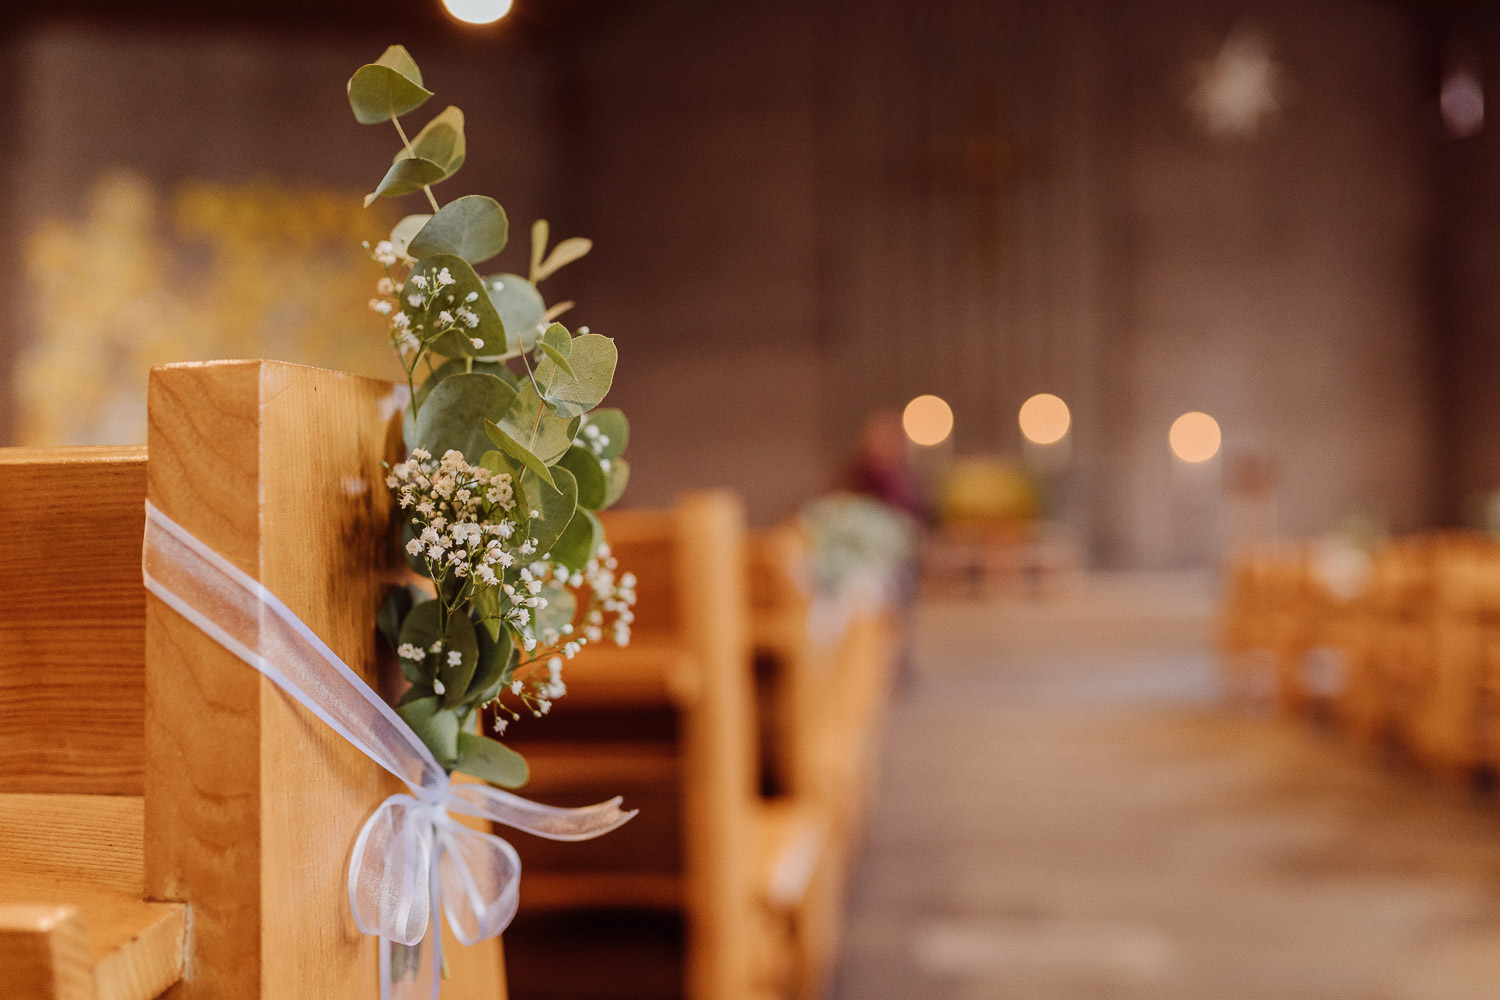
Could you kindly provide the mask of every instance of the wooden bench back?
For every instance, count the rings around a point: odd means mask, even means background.
[[[145,448],[0,449],[0,511],[4,512],[7,538],[0,554],[0,793],[142,794],[144,766],[145,644],[145,591],[141,581],[140,558],[146,488]]]

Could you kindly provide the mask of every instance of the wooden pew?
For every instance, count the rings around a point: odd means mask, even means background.
[[[542,725],[515,724],[509,735],[531,761],[533,786],[552,800],[586,800],[609,784],[642,809],[631,825],[600,841],[569,846],[572,872],[560,870],[565,856],[527,838],[521,913],[513,929],[512,980],[526,997],[687,997],[696,1000],[735,1000],[788,995],[796,950],[783,911],[801,900],[807,878],[796,858],[813,839],[820,854],[824,836],[813,818],[794,808],[767,808],[760,798],[744,524],[738,501],[725,493],[695,493],[668,511],[611,513],[604,521],[619,566],[638,577],[638,616],[629,649],[590,648],[564,669],[569,692]],[[629,982],[612,970],[592,977],[624,936],[635,934]],[[583,940],[598,930],[592,953]]]
[[[275,592],[367,680],[375,676],[374,617],[385,580],[394,570],[381,460],[396,457],[398,400],[389,384],[279,363],[251,361],[170,366],[152,372],[149,449],[0,450],[0,503],[10,516],[11,542],[0,555],[0,874],[0,957],[7,969],[7,998],[87,1000],[244,1000],[298,996],[365,1000],[376,987],[375,941],[358,932],[349,913],[344,875],[353,836],[395,782],[263,678],[147,593],[141,585],[140,556],[145,498]],[[498,941],[461,949],[449,937],[450,995],[492,1000],[506,995]]]
[[[873,777],[879,733],[894,671],[897,646],[891,617],[880,608],[840,608],[813,596],[805,540],[797,529],[785,526],[754,533],[749,549],[753,647],[758,681],[763,795],[771,822],[800,816],[797,846],[781,855],[784,872],[797,872],[797,877],[768,877],[767,885],[788,884],[793,890],[771,893],[767,905],[785,922],[793,950],[790,996],[812,998],[824,995],[841,931],[843,904],[852,855],[859,842]],[[794,843],[794,837],[782,836],[782,845]]]

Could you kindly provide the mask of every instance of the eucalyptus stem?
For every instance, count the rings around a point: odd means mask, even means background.
[[[404,148],[413,157],[417,156],[397,116],[392,115],[390,119],[395,127],[403,143]],[[435,213],[441,209],[429,185],[423,184],[422,189]]]

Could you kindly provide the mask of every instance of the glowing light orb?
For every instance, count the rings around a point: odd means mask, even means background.
[[[951,408],[943,399],[934,395],[924,394],[914,398],[905,407],[902,418],[903,427],[909,439],[918,445],[929,446],[939,444],[949,436],[953,428],[954,420]]]
[[[1206,413],[1194,411],[1180,415],[1173,423],[1169,432],[1169,443],[1174,454],[1181,460],[1191,463],[1199,463],[1209,460],[1218,453],[1222,440],[1221,430],[1216,420]]]
[[[466,23],[475,24],[490,24],[503,17],[511,10],[513,0],[442,0],[444,6],[453,17]]]
[[[1033,443],[1046,445],[1058,442],[1067,434],[1071,423],[1070,411],[1065,402],[1058,396],[1047,393],[1032,395],[1020,408],[1018,420],[1023,435]]]

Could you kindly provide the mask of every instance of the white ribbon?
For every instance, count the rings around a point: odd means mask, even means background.
[[[418,977],[425,968],[431,977],[426,997],[436,1000],[441,990],[441,932],[433,917],[441,910],[459,942],[469,945],[501,934],[517,909],[520,861],[512,846],[495,835],[474,831],[452,819],[449,812],[487,819],[549,839],[571,841],[590,839],[614,830],[636,814],[619,808],[620,798],[575,810],[545,806],[484,784],[454,784],[421,740],[399,716],[270,591],[197,539],[147,501],[142,575],[147,589],[270,680],[372,760],[404,782],[412,794],[392,794],[374,811],[358,834],[350,860],[348,891],[353,917],[362,932],[380,936],[381,1000],[414,1000],[425,995]],[[394,952],[392,942],[418,948],[417,952]]]

